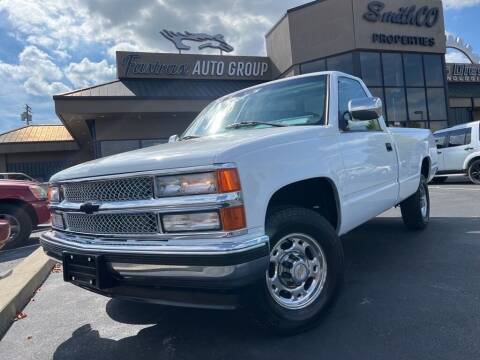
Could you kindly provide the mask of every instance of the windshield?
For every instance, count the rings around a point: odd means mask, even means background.
[[[182,139],[211,135],[229,131],[235,131],[245,128],[263,128],[273,126],[292,126],[323,125],[325,121],[326,75],[319,75],[270,84],[251,89],[223,98],[212,103],[202,111],[182,136]]]

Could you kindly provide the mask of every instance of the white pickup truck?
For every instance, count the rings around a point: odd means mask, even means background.
[[[435,174],[437,167],[437,150],[430,130],[404,129],[389,129],[383,120],[381,100],[373,97],[360,79],[336,72],[324,72],[280,80],[243,90],[215,101],[205,109],[181,136],[173,136],[170,143],[100,159],[70,168],[53,176],[49,190],[53,223],[53,230],[42,235],[41,242],[46,254],[64,263],[64,280],[107,296],[173,305],[228,309],[247,303],[254,304],[262,321],[280,333],[300,332],[316,323],[334,300],[343,278],[344,264],[342,245],[339,237],[396,205],[400,205],[405,225],[412,230],[423,230],[429,222],[430,206],[427,183]]]

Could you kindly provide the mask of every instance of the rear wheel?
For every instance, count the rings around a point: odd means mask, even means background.
[[[422,230],[426,228],[430,219],[430,202],[428,185],[424,176],[422,174],[419,187],[415,194],[414,194],[405,200],[400,204],[403,221],[407,227],[412,230]]]
[[[478,160],[476,160],[471,163],[468,170],[468,175],[471,181],[475,184],[480,184],[480,159]]]
[[[7,204],[0,204],[0,219],[3,219],[9,222],[10,228],[10,235],[4,244],[3,248],[4,250],[9,249],[15,247],[28,240],[30,235],[32,231],[33,224],[31,219],[27,212],[21,207],[15,205]]]
[[[268,217],[266,225],[267,233],[270,237],[271,247],[269,267],[265,275],[265,280],[258,291],[259,299],[259,315],[265,325],[277,332],[283,334],[291,334],[303,331],[315,325],[322,317],[335,299],[343,279],[343,250],[340,240],[330,223],[317,213],[309,209],[294,207],[289,207],[274,212]]]

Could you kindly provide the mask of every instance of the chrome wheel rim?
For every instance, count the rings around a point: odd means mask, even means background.
[[[327,264],[325,255],[321,247],[310,235],[295,233],[283,237],[272,249],[270,253],[270,261],[269,268],[266,273],[266,281],[268,290],[273,299],[281,306],[288,309],[301,309],[306,307],[313,303],[321,293],[324,287],[327,275]]]
[[[6,241],[2,244],[4,245],[15,239],[20,234],[21,230],[21,226],[19,222],[16,217],[13,216],[8,214],[0,214],[0,219],[6,220],[9,222],[10,228],[10,235]]]
[[[425,218],[428,216],[428,202],[427,193],[424,185],[422,184],[420,187],[420,205],[422,217]]]

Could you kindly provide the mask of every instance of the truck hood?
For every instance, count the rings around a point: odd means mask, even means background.
[[[304,126],[302,127],[293,127],[238,130],[216,135],[206,136],[201,138],[159,145],[120,154],[95,160],[78,165],[57,173],[51,178],[52,182],[125,173],[131,173],[155,170],[163,170],[211,165],[217,163],[234,162],[236,156],[263,147],[272,146],[279,143],[293,142],[317,136],[322,126]]]

